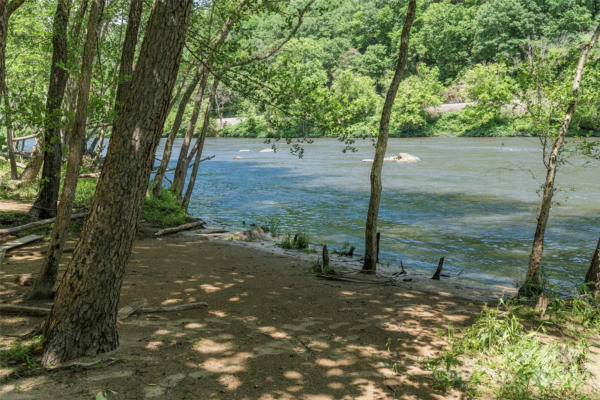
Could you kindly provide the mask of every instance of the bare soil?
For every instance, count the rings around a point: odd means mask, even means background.
[[[420,360],[441,350],[444,344],[438,333],[451,325],[458,327],[469,324],[483,305],[447,295],[428,293],[401,287],[326,281],[315,278],[309,271],[310,263],[297,258],[198,236],[182,235],[161,240],[147,239],[136,241],[122,290],[121,307],[142,298],[150,305],[170,305],[200,301],[208,302],[208,308],[179,312],[134,315],[119,323],[121,345],[116,351],[79,362],[111,357],[121,360],[110,366],[84,371],[63,371],[11,380],[0,385],[1,399],[93,399],[99,391],[105,391],[110,399],[422,399],[453,398],[458,394],[441,394],[431,388]],[[43,305],[49,304],[24,302],[23,296],[28,288],[19,285],[14,278],[20,274],[37,273],[46,247],[41,243],[10,252],[0,268],[0,295],[4,303]],[[41,318],[2,315],[0,319],[0,341],[6,342],[35,328],[42,322]],[[8,368],[1,371],[4,377],[12,371]],[[64,264],[71,254],[65,254]]]

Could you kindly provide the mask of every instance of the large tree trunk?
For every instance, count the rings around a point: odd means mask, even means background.
[[[600,296],[600,239],[599,239],[589,268],[586,275],[585,279],[585,283],[588,288],[593,292],[595,296]]]
[[[4,98],[5,114],[5,122],[9,160],[11,173],[11,179],[18,179],[18,174],[16,161],[14,151],[12,122],[10,117],[12,112],[9,98],[8,89],[6,83],[6,66],[5,62],[6,54],[6,46],[8,34],[8,27],[9,19],[13,12],[23,4],[24,0],[13,0],[9,2],[5,0],[0,0],[0,102]]]
[[[55,301],[45,326],[42,365],[47,366],[85,354],[95,354],[112,350],[118,346],[117,315],[119,296],[126,264],[131,253],[132,245],[145,196],[155,150],[160,138],[179,65],[193,0],[154,0],[138,62],[132,77],[129,93],[118,117],[88,218],[85,223],[71,261],[59,286]]]
[[[553,146],[547,165],[547,174],[544,186],[542,200],[531,252],[529,260],[528,270],[524,284],[519,291],[519,295],[527,297],[538,294],[542,291],[542,283],[540,269],[540,265],[543,252],[544,238],[546,228],[550,212],[551,204],[554,191],[554,183],[560,154],[578,100],[578,94],[584,68],[586,62],[590,51],[596,43],[600,34],[600,24],[596,29],[590,40],[581,53],[575,73],[572,89],[572,97],[570,101],[564,118]]]
[[[30,293],[30,298],[51,298],[53,294],[52,290],[56,282],[59,264],[62,254],[65,240],[71,218],[73,204],[84,148],[89,96],[93,63],[99,28],[104,8],[104,0],[94,0],[91,9],[88,21],[87,34],[83,54],[78,86],[77,104],[74,123],[70,139],[70,144],[64,183],[60,198],[56,222],[53,227],[47,254],[45,261]]]
[[[23,172],[21,176],[21,180],[26,183],[30,183],[35,180],[41,168],[43,161],[43,146],[42,139],[38,137],[35,141],[32,151],[30,160]]]
[[[196,87],[202,78],[205,85],[207,73],[203,70],[197,72],[192,80],[184,92],[181,100],[179,104],[175,119],[171,130],[166,140],[162,158],[154,179],[153,186],[153,195],[158,196],[162,187],[163,178],[167,170],[171,155],[173,144],[182,122],[186,107]]]
[[[204,70],[200,84],[197,91],[190,120],[187,126],[185,136],[181,147],[178,160],[175,171],[171,189],[177,196],[180,200],[184,185],[188,167],[187,158],[190,145],[197,123],[202,104],[204,93],[208,78],[208,71]]]
[[[377,222],[381,197],[382,188],[381,181],[381,174],[388,141],[389,127],[391,112],[407,61],[410,32],[414,20],[416,5],[416,0],[409,0],[406,17],[401,36],[401,41],[398,59],[394,76],[387,93],[380,120],[379,131],[374,160],[370,174],[371,192],[366,222],[365,237],[365,257],[362,271],[366,273],[375,273],[377,264]]]
[[[29,213],[40,218],[48,218],[56,216],[62,159],[60,131],[61,119],[61,109],[68,73],[64,67],[68,62],[67,43],[67,28],[71,5],[71,0],[58,0],[56,12],[54,18],[52,44],[53,42],[53,52],[49,87],[47,95],[43,152],[44,158],[40,191]]]
[[[219,83],[219,77],[215,77],[212,86],[208,103],[205,110],[204,119],[201,132],[197,140],[196,146],[197,148],[193,167],[186,192],[182,202],[182,208],[187,212],[194,187],[202,154],[204,142],[209,128],[211,108],[212,105],[215,101],[217,91]]]

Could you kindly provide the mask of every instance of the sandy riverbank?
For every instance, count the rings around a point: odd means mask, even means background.
[[[435,354],[445,344],[437,332],[451,325],[460,327],[470,323],[483,304],[458,297],[452,284],[435,281],[432,292],[424,292],[417,278],[400,286],[328,281],[315,278],[308,270],[316,255],[287,254],[269,245],[230,242],[218,236],[187,233],[161,239],[136,240],[123,287],[121,305],[143,298],[150,305],[164,305],[198,301],[208,302],[208,309],[134,316],[120,323],[121,346],[113,353],[97,357],[115,357],[122,361],[108,367],[88,371],[62,372],[14,380],[0,384],[2,399],[92,398],[100,390],[113,390],[115,399],[169,398],[180,399],[402,399],[451,398],[458,394],[442,395],[431,388],[419,359]],[[45,246],[41,243],[12,251],[0,268],[0,295],[3,302],[24,304],[22,297],[27,289],[14,282],[17,275],[38,272]],[[40,323],[42,319],[20,316],[1,316],[0,321],[1,340],[6,343],[12,335],[23,334]]]

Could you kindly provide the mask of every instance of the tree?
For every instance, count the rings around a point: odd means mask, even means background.
[[[87,33],[79,78],[76,111],[74,123],[70,139],[70,145],[63,187],[61,192],[56,221],[53,227],[48,248],[48,252],[40,273],[30,293],[30,298],[51,298],[58,271],[58,268],[71,218],[74,199],[83,153],[88,114],[88,107],[92,70],[100,26],[104,8],[104,0],[94,0],[91,9],[87,27]]]
[[[6,82],[6,47],[8,32],[8,24],[10,16],[23,4],[24,0],[12,0],[8,2],[5,0],[0,0],[0,103],[4,98],[5,116],[5,122],[7,142],[9,160],[12,179],[18,179],[18,174],[14,151],[13,136],[13,130],[10,116],[12,112]]]
[[[155,150],[160,139],[180,61],[193,0],[154,0],[137,64],[134,70],[127,98],[119,113],[89,214],[70,263],[58,289],[56,299],[44,327],[44,348],[41,365],[48,366],[80,355],[110,351],[118,346],[117,315],[119,296],[126,264],[131,253],[133,241],[146,192]]]
[[[578,101],[578,94],[585,65],[589,54],[591,50],[595,45],[600,35],[600,25],[598,25],[591,38],[584,47],[579,58],[575,72],[571,92],[571,96],[568,106],[557,135],[553,143],[551,152],[546,165],[547,172],[537,224],[529,260],[528,270],[524,284],[519,290],[519,296],[528,296],[536,294],[541,291],[541,280],[540,265],[543,252],[544,238],[546,227],[548,221],[554,189],[555,178],[560,154],[565,140],[566,135]]]
[[[599,239],[588,270],[585,279],[585,283],[588,288],[593,292],[595,296],[600,296],[600,239]]]
[[[378,255],[377,252],[377,221],[382,190],[381,179],[381,175],[387,144],[389,132],[389,126],[392,109],[401,80],[407,63],[410,32],[412,27],[415,15],[416,5],[416,0],[409,0],[404,26],[402,32],[401,41],[398,59],[393,79],[388,90],[383,107],[381,116],[374,160],[370,174],[371,192],[366,222],[365,237],[365,257],[362,271],[366,273],[376,273],[376,268]]]
[[[40,191],[30,211],[32,215],[42,218],[52,217],[56,216],[62,158],[61,141],[60,137],[61,107],[68,77],[68,73],[65,67],[68,61],[67,42],[67,28],[72,0],[58,0],[54,18],[52,39],[53,49],[51,72],[46,104],[46,114],[44,124],[43,152],[44,156]]]

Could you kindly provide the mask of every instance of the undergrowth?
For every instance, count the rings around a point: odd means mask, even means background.
[[[162,189],[158,197],[153,195],[145,198],[143,212],[143,219],[150,223],[164,228],[183,224],[186,220],[186,214],[174,193],[166,189]]]
[[[288,249],[293,249],[298,250],[307,249],[309,245],[309,235],[300,231],[293,236],[290,234],[286,235],[281,242],[277,243],[281,248]]]
[[[0,363],[5,366],[18,364],[19,365],[30,365],[34,364],[33,359],[35,354],[41,352],[42,348],[42,336],[36,336],[29,340],[14,339],[1,349],[0,350]]]
[[[591,399],[600,396],[587,385],[590,374],[585,367],[589,351],[587,341],[581,334],[564,341],[542,339],[543,332],[558,321],[549,318],[537,320],[533,317],[525,320],[524,316],[540,315],[528,306],[501,303],[497,308],[485,308],[473,324],[459,335],[450,328],[447,334],[448,348],[439,357],[429,359],[424,363],[430,371],[434,388],[445,392],[452,388],[462,391],[467,398],[486,398],[524,400],[531,399]],[[590,304],[583,301],[572,301],[570,306],[554,302],[550,312],[559,316],[569,311],[573,317],[569,322],[581,324],[586,320],[597,325],[597,313],[588,320],[588,315],[591,311]],[[534,324],[538,327],[525,327]]]

